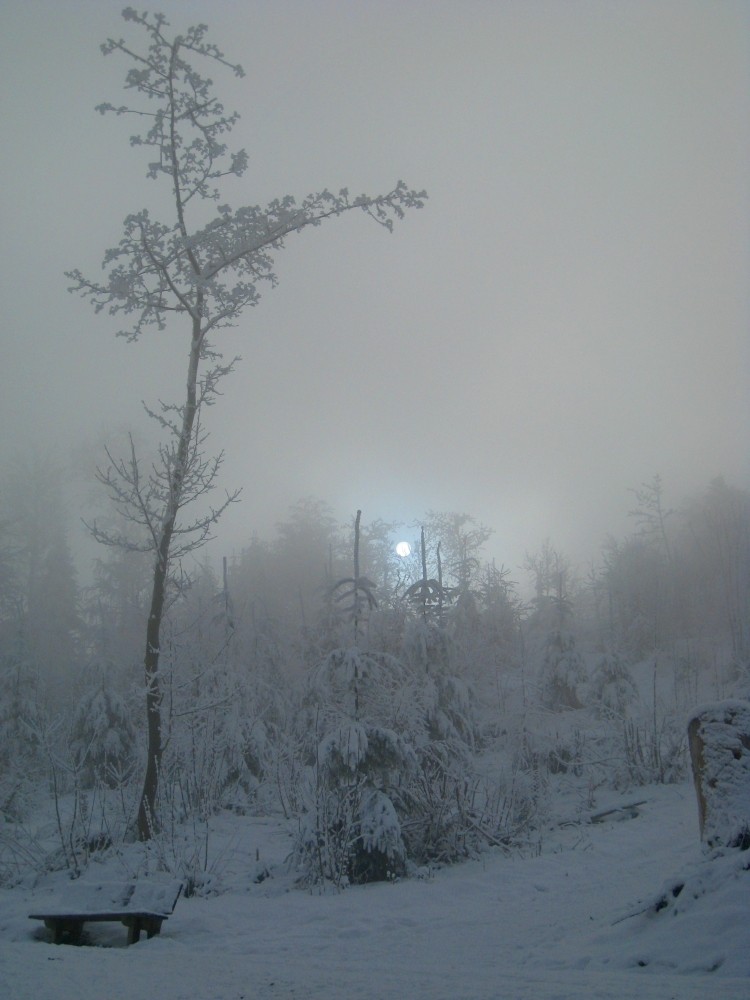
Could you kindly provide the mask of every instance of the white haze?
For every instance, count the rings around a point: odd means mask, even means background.
[[[514,568],[546,537],[580,561],[594,556],[605,535],[629,530],[630,489],[660,473],[672,504],[721,474],[737,486],[750,486],[750,390],[748,189],[750,150],[750,8],[745,2],[481,2],[477,0],[283,0],[201,3],[158,4],[176,27],[206,20],[213,40],[248,72],[243,81],[214,74],[226,107],[242,112],[233,143],[249,149],[251,168],[226,194],[236,206],[327,187],[377,193],[400,179],[429,192],[429,202],[389,236],[363,219],[343,219],[291,241],[279,262],[280,282],[223,342],[225,353],[244,358],[209,417],[212,446],[227,451],[222,486],[244,488],[244,500],[223,519],[217,551],[226,552],[270,528],[301,495],[329,500],[342,521],[361,506],[365,517],[412,522],[428,509],[466,511],[496,529],[488,553]],[[130,344],[114,337],[112,323],[66,293],[65,268],[95,273],[105,249],[118,242],[123,216],[146,205],[169,207],[145,173],[145,155],[128,146],[129,122],[95,114],[95,103],[122,101],[123,62],[100,55],[99,42],[128,30],[111,0],[4,0],[0,12],[3,375],[1,467],[17,449],[35,448],[77,465],[83,484],[104,444],[130,430],[149,440],[140,400],[179,399],[187,344],[180,328]]]

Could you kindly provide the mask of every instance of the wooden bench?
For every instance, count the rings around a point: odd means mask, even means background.
[[[138,942],[143,929],[149,938],[160,933],[162,922],[172,914],[183,886],[181,881],[164,882],[143,878],[135,882],[119,883],[99,883],[79,881],[71,884],[60,904],[29,915],[31,919],[44,921],[45,926],[52,931],[54,944],[61,944],[66,937],[72,943],[79,943],[84,923],[88,922],[121,921],[128,929],[128,945]]]

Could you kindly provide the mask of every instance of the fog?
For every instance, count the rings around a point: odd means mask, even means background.
[[[345,217],[292,239],[279,261],[279,283],[216,346],[243,359],[205,421],[213,448],[227,453],[220,486],[244,492],[221,522],[213,552],[229,552],[272,527],[301,496],[320,496],[343,521],[361,507],[365,517],[413,523],[428,509],[468,512],[495,530],[487,551],[513,568],[546,537],[578,561],[594,557],[606,534],[627,531],[632,488],[660,473],[669,501],[676,502],[720,474],[737,486],[750,487],[750,390],[748,190],[750,155],[750,8],[742,2],[490,2],[290,0],[196,3],[160,3],[174,27],[207,20],[214,41],[247,71],[244,79],[214,74],[225,107],[241,111],[232,144],[249,150],[250,169],[226,189],[234,206],[328,188],[376,194],[402,178],[430,198],[389,235],[363,218]],[[105,250],[119,242],[123,216],[149,204],[168,216],[167,192],[145,178],[147,155],[129,146],[128,120],[94,113],[100,101],[123,102],[124,62],[100,54],[99,42],[128,31],[111,1],[5,0],[0,11],[3,359],[1,468],[19,450],[53,454],[85,492],[106,441],[117,443],[128,429],[147,447],[154,439],[140,401],[180,400],[188,344],[180,325],[132,344],[114,336],[113,322],[66,292],[65,269],[95,275]]]
[[[165,4],[173,26],[110,2],[9,1],[0,10],[3,369],[0,508],[0,912],[10,973],[24,996],[42,995],[28,950],[47,938],[96,945],[82,924],[116,921],[167,935],[217,954],[212,927],[243,926],[234,952],[246,954],[248,905],[267,928],[265,966],[200,967],[213,996],[276,995],[287,987],[329,997],[332,979],[351,995],[420,995],[497,995],[497,982],[528,981],[567,995],[637,995],[650,972],[661,996],[675,994],[663,973],[704,978],[746,976],[746,954],[725,915],[740,912],[738,852],[747,846],[750,649],[749,259],[750,7],[741,3],[282,0]],[[411,881],[409,930],[431,942],[416,965],[392,961],[393,913],[341,888]],[[148,979],[165,998],[185,985],[157,943]],[[501,901],[529,903],[509,947],[490,917]],[[356,981],[341,979],[343,925],[358,937]],[[467,951],[437,889],[465,902]],[[188,921],[174,924],[153,876],[165,874]],[[698,796],[699,831],[684,834],[690,763]],[[639,853],[658,860],[629,882],[611,876]],[[80,901],[39,908],[75,879]],[[629,835],[593,827],[638,818],[635,849]],[[588,886],[564,935],[573,882]],[[318,945],[324,925],[340,943],[331,962]],[[224,157],[225,109],[242,114]],[[179,30],[210,18],[209,44]],[[218,206],[192,198],[220,177]],[[213,42],[248,71],[233,78]]]

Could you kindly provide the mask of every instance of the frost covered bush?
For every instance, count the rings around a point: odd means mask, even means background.
[[[428,673],[441,672],[449,672],[452,666],[454,649],[450,634],[445,628],[433,621],[420,619],[413,619],[406,624],[402,642],[402,657],[412,670]]]
[[[252,806],[266,808],[266,800],[278,791],[282,758],[293,748],[294,741],[288,725],[289,695],[281,678],[273,680],[252,675],[243,683],[238,683],[224,710],[225,751],[225,768],[222,779],[221,805],[239,811],[244,811]]]
[[[622,657],[614,652],[606,652],[598,659],[592,674],[590,684],[590,700],[594,709],[599,716],[605,718],[623,718],[626,714],[628,707],[638,699],[638,693],[631,673]]]
[[[223,706],[215,707],[210,706],[173,721],[162,762],[161,785],[156,804],[160,825],[167,829],[186,821],[205,821],[220,808],[231,786],[233,793],[240,782],[240,776],[233,770],[230,762],[236,757],[238,733],[227,728],[227,716]],[[243,763],[240,774],[245,779],[246,773]],[[230,794],[228,802],[237,796]]]
[[[454,642],[447,628],[437,622],[414,620],[406,626],[402,646],[404,662],[408,664],[418,696],[421,716],[418,725],[425,725],[427,738],[434,740],[457,740],[473,746],[477,737],[478,729],[476,698],[471,683],[457,673]]]
[[[539,699],[543,707],[556,711],[581,708],[584,702],[584,693],[588,678],[582,656],[577,650],[573,629],[573,605],[565,593],[565,571],[555,572],[555,594],[543,591],[551,585],[542,572],[534,563],[537,577],[537,596],[533,602],[533,611],[527,623],[527,653],[532,671],[536,676]]]
[[[582,696],[587,677],[582,658],[576,649],[573,635],[566,629],[562,627],[551,632],[548,637],[540,670],[539,683],[542,703],[549,708],[557,710],[583,707]]]
[[[43,769],[40,765],[38,744],[34,734],[35,728],[32,722],[36,717],[37,709],[33,699],[33,689],[23,682],[16,669],[6,669],[0,673],[0,818],[16,821],[24,817],[30,804],[36,782]]]
[[[332,650],[312,673],[305,709],[309,723],[315,720],[316,745],[310,751],[315,803],[307,809],[301,842],[306,843],[308,857],[318,856],[318,872],[325,867],[319,859],[338,859],[346,857],[346,877],[350,882],[383,878],[404,868],[407,858],[421,862],[453,859],[466,855],[469,814],[472,808],[471,748],[476,747],[478,724],[473,690],[456,669],[455,618],[446,614],[454,593],[443,585],[439,543],[435,579],[428,575],[424,529],[421,536],[421,578],[406,588],[396,614],[391,614],[387,643],[374,644],[382,635],[370,581],[359,576],[359,511],[354,532],[354,576],[341,582],[356,592],[358,585],[368,601],[351,602],[352,646]],[[391,629],[398,622],[400,635]],[[311,828],[311,816],[319,817]]]
[[[478,730],[474,695],[470,684],[459,677],[446,673],[437,673],[426,678],[424,684],[424,697],[428,738],[432,740],[446,741],[451,740],[470,746],[474,745]]]
[[[132,767],[136,736],[130,713],[124,701],[116,692],[107,688],[102,680],[82,697],[76,709],[71,727],[70,748],[79,769],[79,779],[83,787],[90,788],[98,781],[110,788],[118,787]]]
[[[415,768],[416,762],[413,752],[407,743],[393,731],[353,721],[342,720],[340,725],[326,734],[318,747],[316,765],[308,770],[308,790],[295,851],[296,858],[303,871],[303,881],[311,884],[329,881],[338,886],[386,879],[403,873],[406,855],[400,824],[393,798],[403,777]]]
[[[683,779],[685,772],[685,738],[683,729],[675,717],[654,713],[649,717],[644,713],[625,720],[622,729],[622,741],[624,762],[630,782],[639,785],[654,783],[673,783]]]
[[[401,789],[400,803],[404,818],[404,833],[410,859],[419,864],[454,861],[467,855],[476,839],[470,829],[475,806],[476,778],[472,751],[476,748],[478,729],[475,700],[471,686],[461,678],[439,669],[419,676],[419,714],[410,734],[415,750],[417,766]]]
[[[222,775],[220,799],[222,805],[237,812],[244,812],[256,799],[262,783],[267,776],[270,760],[273,754],[267,729],[262,719],[252,717],[241,719],[234,730],[235,738],[227,742],[225,753],[226,765]]]
[[[400,694],[408,683],[408,674],[400,660],[389,654],[374,650],[352,647],[333,649],[313,671],[308,686],[307,703],[335,713],[342,713],[354,719],[367,718],[388,724],[393,722],[394,714],[400,702]]]
[[[399,819],[392,801],[384,792],[359,783],[335,790],[318,789],[300,820],[300,826],[295,848],[295,858],[302,871],[300,882],[309,886],[330,883],[338,887],[397,878],[405,872],[406,852]]]
[[[548,770],[544,765],[544,757],[539,737],[525,727],[516,737],[511,760],[510,774],[505,780],[509,800],[508,811],[510,826],[517,838],[522,833],[540,825],[546,818],[549,807],[549,788],[550,782]]]
[[[404,835],[410,860],[421,865],[432,863],[448,863],[467,856],[472,838],[466,824],[471,810],[471,768],[466,748],[455,742],[435,740],[425,743],[418,751],[418,769],[402,790],[401,799],[404,815]]]
[[[361,798],[359,805],[359,818],[354,851],[351,860],[350,878],[356,883],[383,880],[403,874],[406,855],[400,824],[394,805],[389,797],[377,789],[367,789]]]
[[[469,747],[473,745],[477,726],[470,686],[432,661],[426,671],[421,656],[408,666],[391,655],[353,647],[331,651],[312,673],[302,713],[308,729],[310,777],[296,855],[308,878],[342,883],[383,879],[402,872],[408,858],[415,861],[453,860],[466,854],[466,779],[471,767]],[[434,638],[437,630],[421,626],[411,634]]]

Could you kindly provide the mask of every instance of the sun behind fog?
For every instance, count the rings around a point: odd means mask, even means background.
[[[409,543],[405,541],[401,541],[396,544],[395,550],[396,554],[400,557],[405,558],[409,556],[411,552],[411,547]]]

